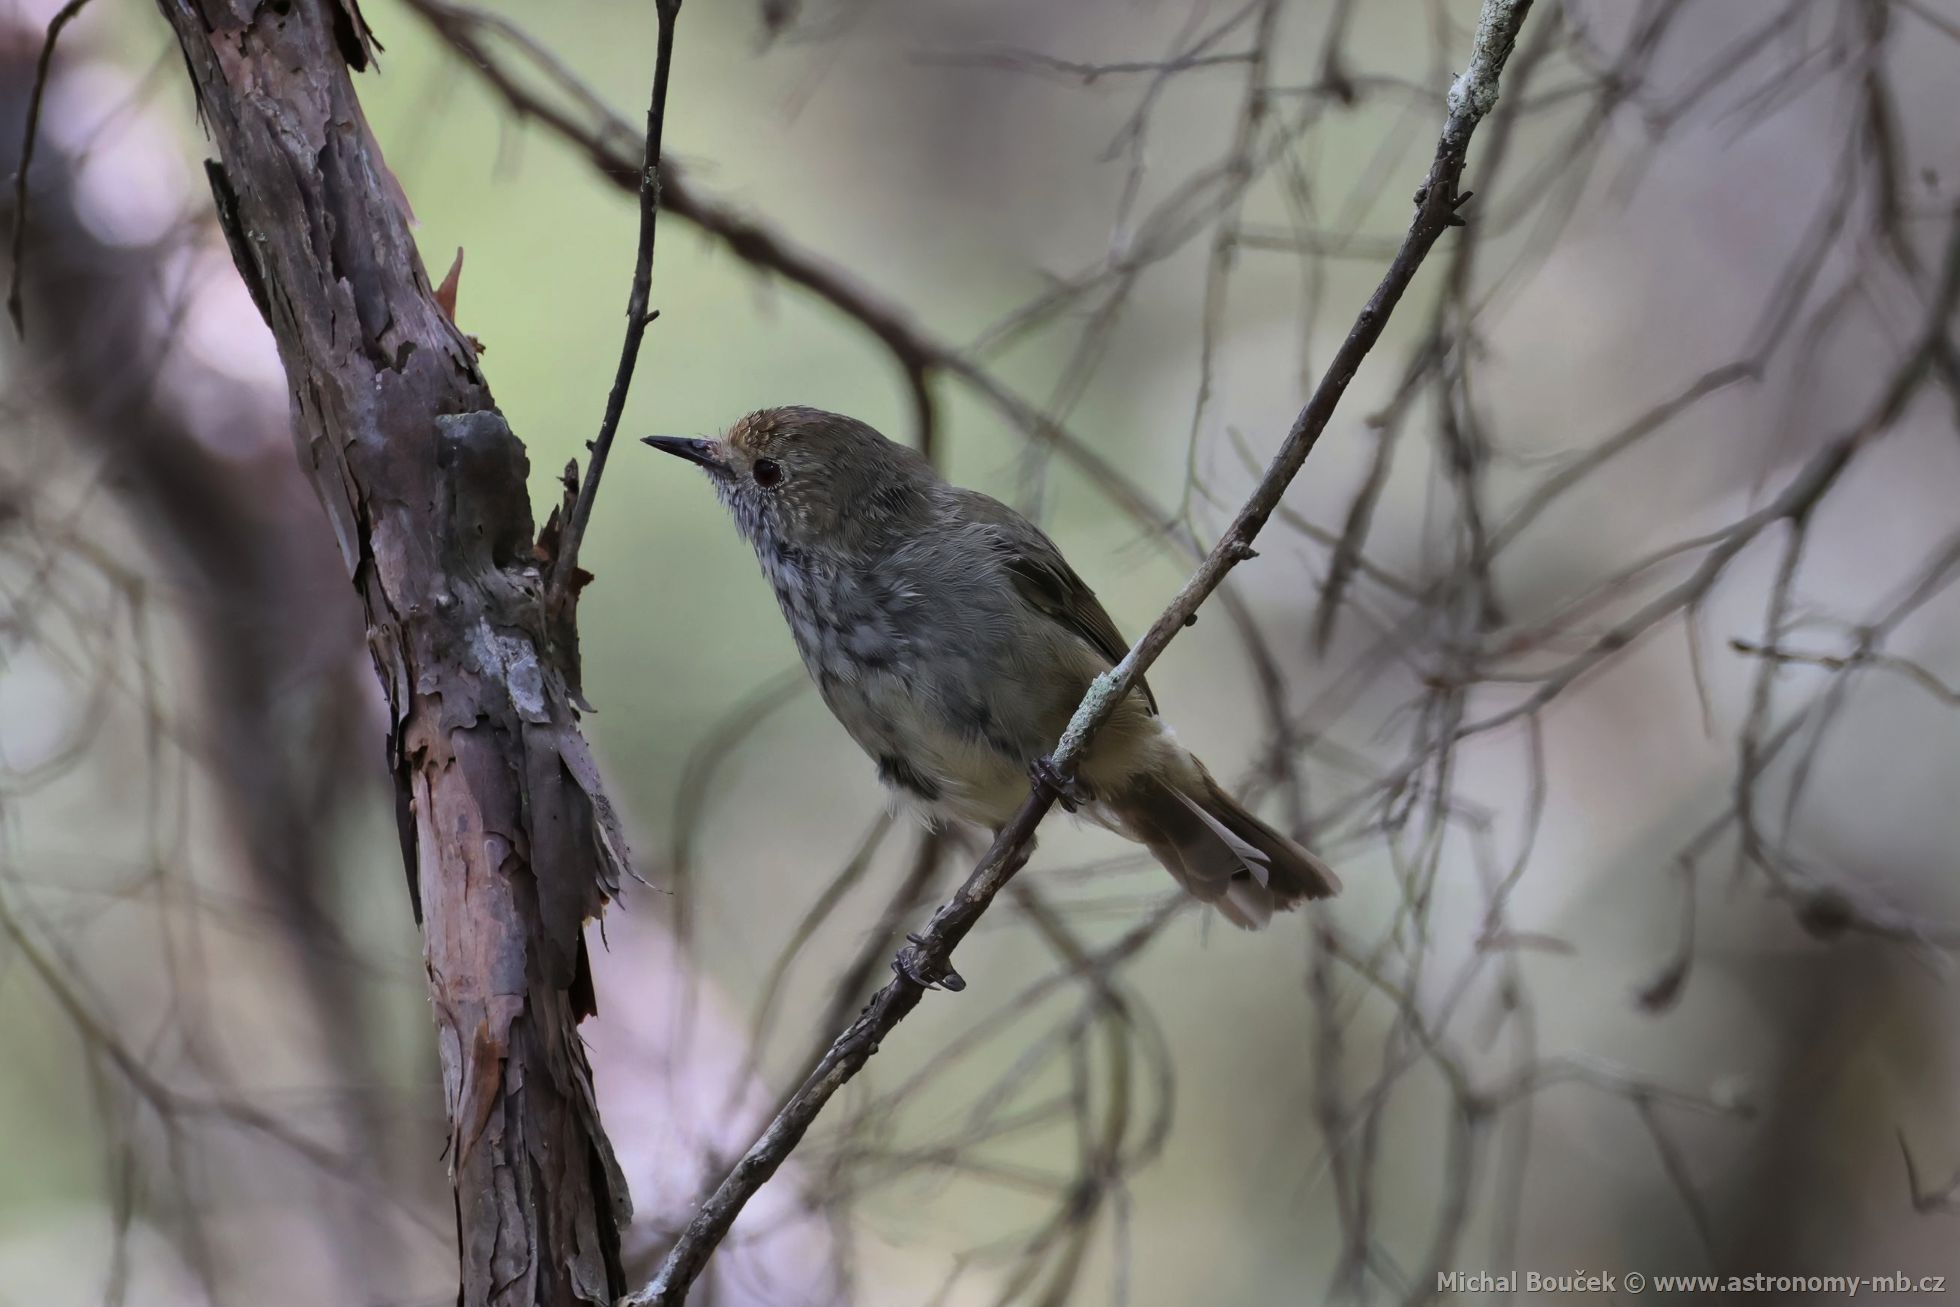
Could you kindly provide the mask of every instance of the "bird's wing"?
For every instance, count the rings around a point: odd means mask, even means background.
[[[1058,547],[1039,528],[1003,503],[979,492],[959,489],[964,517],[997,528],[989,534],[1021,597],[1033,607],[1083,639],[1114,665],[1128,652],[1129,644],[1095,594],[1066,561]],[[1158,705],[1146,681],[1139,677],[1137,686],[1153,714]]]

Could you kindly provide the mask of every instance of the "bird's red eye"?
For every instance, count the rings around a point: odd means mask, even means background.
[[[775,460],[765,459],[758,459],[753,466],[752,473],[755,483],[765,488],[773,487],[781,481],[783,474],[781,466]]]

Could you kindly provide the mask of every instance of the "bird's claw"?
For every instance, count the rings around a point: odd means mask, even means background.
[[[946,961],[931,959],[924,954],[924,940],[918,934],[907,934],[908,947],[900,951],[891,964],[896,973],[923,989],[943,989],[950,992],[961,992],[967,986],[964,980]]]
[[[1034,782],[1050,791],[1066,812],[1074,813],[1082,806],[1093,801],[1093,796],[1087,787],[1078,779],[1064,777],[1046,756],[1037,759],[1030,767],[1030,773]]]

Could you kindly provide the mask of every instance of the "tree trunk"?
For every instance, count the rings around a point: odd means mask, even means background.
[[[610,1304],[624,1289],[618,1242],[629,1200],[598,1115],[576,1022],[593,1008],[581,926],[618,886],[627,855],[576,722],[576,648],[567,623],[549,619],[526,487],[526,453],[495,408],[470,344],[437,304],[407,227],[406,205],[366,126],[349,77],[370,62],[368,33],[352,1],[163,0],[222,162],[209,165],[214,193],[239,268],[275,335],[292,392],[295,438],[365,610],[369,643],[389,704],[388,758],[397,790],[403,848],[423,935],[450,1122],[448,1158],[455,1187],[463,1303]]]

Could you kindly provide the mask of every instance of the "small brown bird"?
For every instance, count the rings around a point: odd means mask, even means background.
[[[1121,658],[1128,646],[1106,611],[1044,532],[995,498],[948,484],[923,456],[849,417],[803,406],[751,412],[718,440],[649,436],[644,443],[702,466],[758,555],[807,667],[832,713],[876,764],[881,780],[934,821],[951,818],[998,830],[1027,794],[1029,777],[1056,743],[1092,680]],[[1096,735],[1078,770],[1076,802],[1090,819],[1145,846],[1186,890],[1244,928],[1259,928],[1278,909],[1333,894],[1340,884],[1328,866],[1240,805],[1176,739],[1141,681]]]

